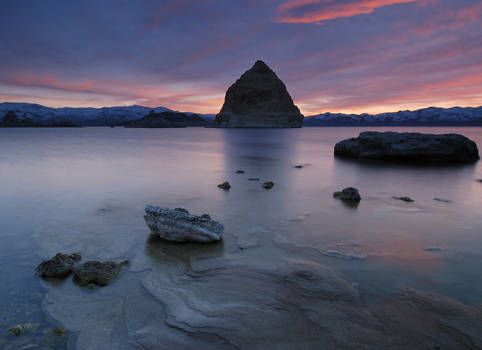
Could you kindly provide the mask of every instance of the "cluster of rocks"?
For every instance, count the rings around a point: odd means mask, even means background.
[[[81,286],[105,286],[118,275],[122,266],[129,262],[127,260],[119,263],[111,262],[88,261],[75,267],[74,263],[81,259],[81,253],[74,253],[70,255],[58,253],[50,259],[41,262],[35,269],[35,274],[43,279],[50,278],[64,279],[73,273],[74,275],[74,281]]]
[[[222,189],[227,191],[231,189],[231,185],[228,181],[224,181],[223,183],[217,185],[218,188]],[[262,186],[265,189],[270,189],[274,186],[274,182],[270,181],[266,181],[268,182],[264,182]],[[261,179],[256,177],[255,177],[251,177],[247,179],[250,181],[258,181]],[[236,174],[245,174],[245,171],[243,170],[238,169],[236,172]]]
[[[354,187],[347,187],[340,191],[333,192],[333,197],[344,201],[351,202],[359,202],[361,199],[358,189]],[[416,201],[410,197],[406,196],[394,196],[391,198],[399,200],[410,203]],[[453,201],[446,199],[434,197],[433,200],[446,203],[450,203]]]

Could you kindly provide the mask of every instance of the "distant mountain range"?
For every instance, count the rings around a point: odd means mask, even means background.
[[[432,107],[411,111],[408,110],[390,113],[383,113],[374,115],[370,114],[358,114],[326,113],[304,118],[303,126],[383,126],[387,125],[396,126],[419,126],[430,125],[449,126],[453,125],[468,126],[482,126],[482,106],[480,107],[464,107],[442,108]]]
[[[4,102],[0,104],[0,119],[6,116],[9,111],[14,112],[19,119],[32,124],[32,126],[42,125],[47,126],[55,125],[60,126],[64,125],[89,126],[107,126],[142,125],[142,123],[133,123],[149,115],[151,111],[162,116],[171,118],[176,117],[175,113],[181,113],[187,121],[191,115],[193,119],[193,126],[201,125],[198,116],[210,123],[214,120],[215,114],[198,114],[174,111],[164,107],[153,108],[135,105],[131,106],[106,107],[100,108],[51,108],[36,104]],[[430,125],[449,126],[453,125],[468,126],[482,126],[482,106],[480,107],[464,107],[442,108],[432,107],[411,111],[402,111],[390,113],[373,114],[359,114],[325,113],[304,118],[303,126],[417,126]],[[161,114],[165,112],[170,112],[175,114]]]
[[[177,113],[176,111],[163,107],[159,107],[153,108],[135,105],[131,106],[106,107],[100,108],[70,108],[72,107],[56,108],[46,107],[38,104],[5,102],[0,104],[0,118],[2,118],[10,111],[14,112],[20,120],[30,119],[31,121],[45,125],[69,122],[79,126],[120,126],[140,119],[146,116],[152,111],[156,113],[168,112]],[[213,119],[214,115],[206,114],[208,115],[196,114],[204,118],[209,121]],[[185,115],[190,116],[195,114],[186,112]]]

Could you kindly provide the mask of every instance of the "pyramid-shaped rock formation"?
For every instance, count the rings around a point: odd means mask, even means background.
[[[227,90],[223,107],[215,119],[215,125],[219,127],[235,128],[240,127],[269,128],[283,128],[302,127],[303,117],[298,108],[294,103],[287,90],[285,85],[269,67],[263,62],[258,60],[251,69],[246,72]]]

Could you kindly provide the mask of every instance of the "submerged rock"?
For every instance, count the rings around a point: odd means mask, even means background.
[[[227,181],[226,181],[218,185],[217,186],[217,187],[222,189],[225,190],[229,190],[231,187],[230,183]]]
[[[100,286],[105,286],[118,275],[123,265],[127,264],[129,262],[127,260],[119,263],[111,262],[88,261],[74,268],[74,281],[82,286],[86,286],[92,284]]]
[[[335,156],[351,158],[384,160],[403,161],[420,161],[437,162],[460,163],[471,163],[476,162],[479,158],[478,149],[476,143],[464,136],[457,134],[432,134],[410,133],[384,132],[375,132],[371,131],[360,133],[359,137],[344,140],[336,144],[334,150]]]
[[[413,202],[415,201],[411,198],[407,196],[400,196],[402,197],[393,196],[393,199],[399,200],[407,202]]]
[[[446,199],[434,197],[433,199],[436,201],[447,203],[451,203],[453,201]]]
[[[80,253],[74,253],[70,255],[63,254],[58,252],[55,256],[48,260],[43,261],[36,267],[35,272],[36,275],[42,278],[64,278],[71,274],[73,270],[74,262],[81,259]]]
[[[215,119],[215,125],[219,127],[237,128],[242,127],[269,128],[285,128],[302,127],[303,116],[298,108],[294,103],[284,84],[268,66],[263,61],[257,61],[250,70],[246,72],[232,85],[227,90],[223,107]]]
[[[261,179],[259,178],[255,178],[251,177],[247,180],[252,181],[258,181]]]
[[[8,331],[18,337],[19,336],[26,330],[29,328],[29,325],[25,324],[23,325],[18,325],[14,327],[8,329]]]
[[[295,166],[294,167],[294,168],[299,169],[303,168],[305,166],[301,165],[297,165]]]
[[[246,172],[243,170],[237,170],[236,173],[239,174],[243,174]]]
[[[348,187],[340,191],[338,191],[333,193],[333,197],[336,198],[343,200],[352,201],[360,201],[361,197],[357,189],[353,187]]]
[[[439,252],[444,250],[444,248],[436,246],[433,246],[429,247],[423,248],[424,251],[435,252]]]
[[[271,189],[274,185],[275,184],[271,181],[270,181],[263,183],[262,187],[265,189]]]
[[[203,243],[220,241],[224,230],[224,226],[218,222],[211,219],[209,215],[205,214],[199,216],[191,215],[188,210],[181,208],[170,209],[168,208],[161,208],[153,206],[146,206],[144,218],[147,225],[150,229],[151,233],[169,241],[184,242],[194,242]]]

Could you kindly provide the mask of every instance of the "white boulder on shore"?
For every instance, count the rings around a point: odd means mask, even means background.
[[[188,210],[181,208],[170,209],[147,205],[145,209],[144,219],[152,234],[166,240],[178,242],[193,242],[200,243],[217,242],[221,240],[224,229],[223,225],[216,221],[212,220],[208,214],[204,214],[200,216],[191,215]]]

